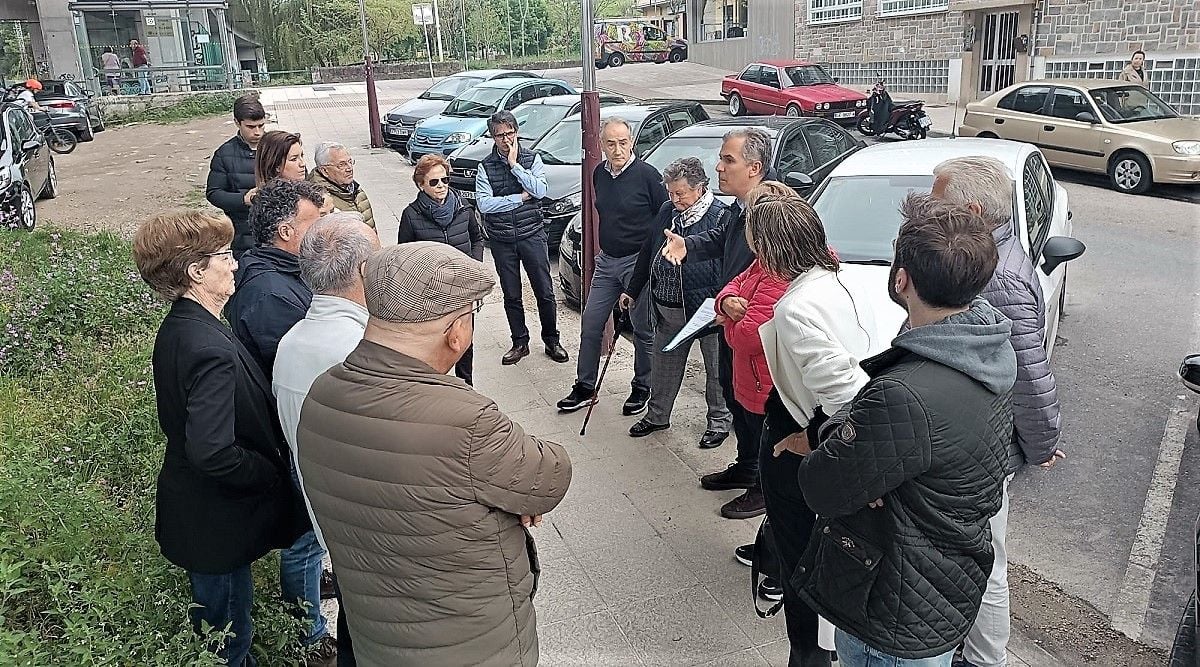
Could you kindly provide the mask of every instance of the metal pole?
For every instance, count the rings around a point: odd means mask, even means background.
[[[363,42],[364,72],[367,91],[369,134],[372,148],[380,148],[384,146],[379,109],[369,45],[365,4],[364,0],[358,1]]]
[[[438,0],[433,0],[433,18],[436,30],[436,38],[438,57],[439,62],[444,62],[444,55],[443,48]]]
[[[599,96],[596,89],[595,70],[595,58],[593,52],[593,9],[592,0],[582,0],[580,26],[582,66],[582,107],[581,114],[583,155],[582,172],[583,262],[583,299],[585,303],[590,290],[595,268],[595,258],[598,253],[598,215],[594,207],[595,197],[593,174],[601,161],[599,142]]]
[[[462,22],[463,52],[463,65],[464,71],[469,71],[469,59],[467,39],[467,30],[468,22],[467,5],[466,0],[462,0]]]
[[[434,73],[432,53],[429,35],[428,23],[423,25],[424,31],[425,42],[427,49],[427,53],[431,82],[434,78]]]

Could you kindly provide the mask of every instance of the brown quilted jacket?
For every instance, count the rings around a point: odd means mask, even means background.
[[[346,359],[316,380],[303,406],[298,432],[298,454],[306,492],[326,540],[343,597],[358,663],[365,666],[447,665],[534,666],[539,658],[532,599],[539,569],[533,540],[518,517],[549,512],[564,498],[571,479],[571,465],[563,447],[529,435],[500,412],[494,403],[455,377],[439,373],[420,361],[365,340]]]
[[[334,207],[341,212],[357,212],[361,214],[365,223],[373,228],[375,227],[372,207],[364,189],[355,180],[352,194],[328,179],[319,170],[315,169],[308,174],[308,180],[321,187],[332,196]]]

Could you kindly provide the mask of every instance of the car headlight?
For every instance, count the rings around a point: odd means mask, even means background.
[[[473,136],[469,133],[465,132],[457,132],[449,134],[445,139],[443,143],[448,144],[454,144],[467,143],[473,140]]]
[[[1190,140],[1192,141],[1177,141],[1172,144],[1173,149],[1178,153],[1184,155],[1193,156],[1200,155],[1200,141]]]
[[[867,102],[865,99],[861,99],[856,101],[856,106],[862,108],[860,107],[865,107]]]
[[[554,215],[559,215],[581,209],[582,193],[578,192],[557,200],[550,204],[549,208],[549,212]]]

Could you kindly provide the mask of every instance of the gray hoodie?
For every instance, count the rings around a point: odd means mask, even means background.
[[[985,300],[977,297],[968,310],[932,324],[904,331],[892,341],[894,347],[901,348],[961,372],[981,383],[992,393],[1000,394],[1011,390],[1016,379],[1016,357],[1010,341],[1011,323],[1004,315]]]

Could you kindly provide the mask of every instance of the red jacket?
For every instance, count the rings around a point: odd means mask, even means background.
[[[733,382],[735,398],[743,408],[756,414],[764,414],[766,401],[773,385],[759,333],[759,327],[773,318],[775,305],[791,283],[766,273],[756,259],[747,269],[737,276],[717,294],[716,301],[717,313],[724,314],[721,305],[725,297],[741,297],[749,302],[745,316],[738,322],[726,320],[724,334],[728,343],[733,350]]]

